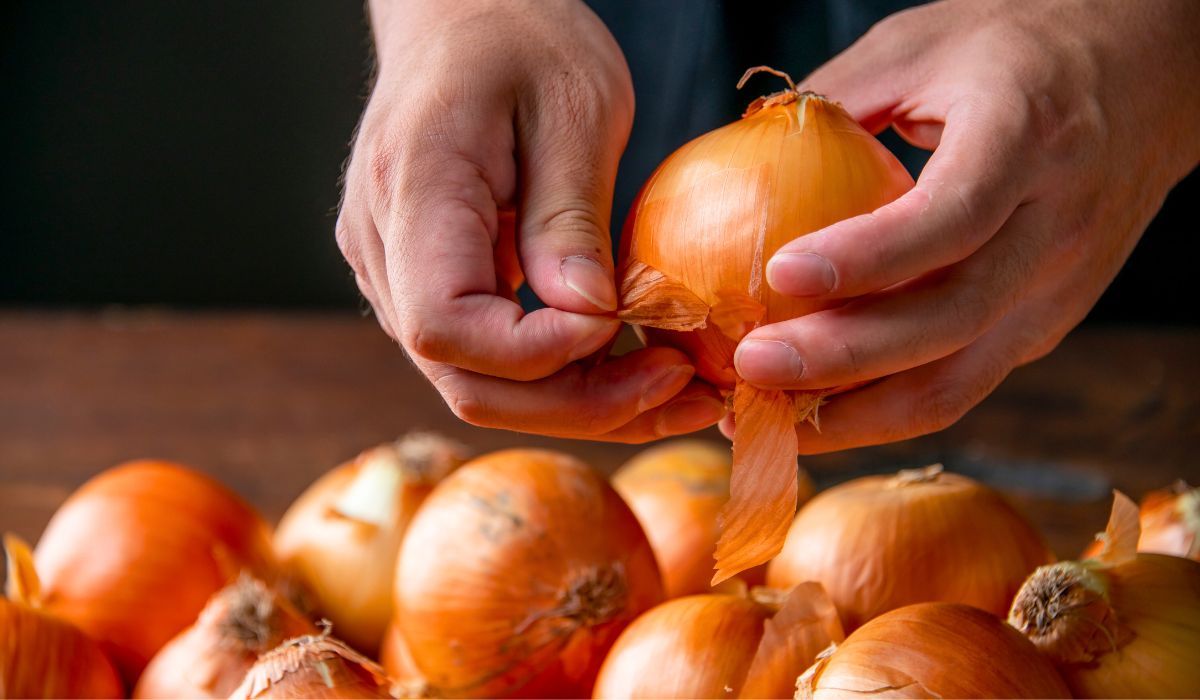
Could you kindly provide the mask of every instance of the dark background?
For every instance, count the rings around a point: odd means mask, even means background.
[[[164,2],[112,0],[104,2],[17,2],[2,10],[2,183],[0,187],[0,305],[37,307],[148,304],[195,307],[357,307],[361,303],[332,237],[340,171],[363,100],[369,69],[369,32],[358,2]],[[775,88],[764,81],[739,96],[731,87],[746,66],[768,63],[802,76],[903,3],[886,0],[755,2],[752,10],[714,1],[606,2],[592,2],[626,51],[634,77],[639,111],[618,184],[614,213],[615,231],[636,189],[659,160],[687,139],[733,119],[752,95]],[[1198,176],[1194,173],[1176,188],[1127,265],[1088,320],[1196,325],[1190,251],[1197,227]],[[915,171],[923,159],[890,137],[886,139]]]

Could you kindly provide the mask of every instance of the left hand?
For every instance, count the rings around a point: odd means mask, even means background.
[[[1086,314],[1121,267],[1170,189],[1200,161],[1200,92],[1194,85],[1200,70],[1200,4],[1194,0],[988,0],[948,0],[893,15],[807,79],[803,87],[841,102],[865,127],[877,133],[890,125],[915,146],[936,150],[913,190],[887,206],[801,237],[781,248],[768,263],[767,280],[777,291],[798,296],[851,300],[837,308],[756,329],[739,344],[735,364],[741,376],[759,386],[815,390],[884,378],[831,400],[821,411],[821,432],[799,425],[800,452],[815,453],[903,439],[947,427],[992,391],[1013,368],[1047,354]]]

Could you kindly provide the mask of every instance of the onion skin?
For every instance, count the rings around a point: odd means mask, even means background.
[[[244,700],[298,698],[394,698],[392,683],[379,665],[357,653],[343,642],[325,635],[295,638],[262,655],[247,674],[242,684],[229,696],[231,700]]]
[[[387,674],[404,692],[405,697],[428,697],[427,683],[417,668],[407,645],[396,623],[392,621],[386,629],[380,650],[380,662]]]
[[[274,648],[287,639],[317,632],[315,626],[292,607],[288,601],[261,582],[247,576],[213,595],[195,623],[167,643],[151,660],[140,677],[132,695],[136,698],[225,698],[239,686],[260,655]]]
[[[1076,698],[1142,697],[1200,697],[1200,666],[1196,656],[1200,645],[1200,562],[1166,555],[1139,553],[1129,560],[1110,566],[1098,561],[1060,563],[1041,568],[1030,577],[1014,601],[1008,622],[1025,633],[1048,658],[1055,662]]]
[[[274,540],[276,552],[285,570],[310,593],[320,614],[332,622],[339,637],[366,654],[375,654],[391,615],[395,564],[402,538],[413,514],[440,479],[466,460],[465,447],[430,433],[413,433],[396,442],[373,448],[319,478],[289,508],[277,527]],[[363,504],[368,512],[349,512],[343,499],[357,497],[350,490],[357,487],[393,494],[387,500]]]
[[[619,633],[636,616],[663,599],[662,587],[653,552],[633,513],[604,479],[574,457],[543,450],[508,450],[480,457],[459,469],[436,488],[411,523],[401,551],[396,578],[396,622],[417,666],[435,696],[589,696],[600,662]]]
[[[796,698],[822,699],[875,697],[896,698],[1070,698],[1067,687],[1050,662],[1019,633],[990,614],[970,606],[952,603],[920,603],[895,610],[867,622],[800,677]]]
[[[820,493],[801,509],[791,527],[782,553],[768,566],[768,586],[783,589],[807,580],[820,581],[832,598],[849,632],[882,613],[914,603],[932,601],[966,603],[1000,616],[1006,615],[1013,596],[1026,578],[1037,567],[1054,559],[1038,532],[995,491],[965,476],[942,472],[937,466],[923,470],[906,470],[895,476],[871,476],[853,480]]]
[[[21,698],[124,698],[124,686],[116,670],[98,644],[74,626],[43,611],[0,597],[0,697]]]
[[[593,694],[594,698],[737,698],[763,634],[763,623],[773,614],[770,609],[752,600],[735,595],[691,595],[669,601],[642,615],[622,633],[607,656],[598,676]]]
[[[233,580],[242,569],[270,581],[276,573],[268,525],[242,498],[211,478],[178,464],[153,460],[125,463],[97,475],[73,494],[53,516],[35,550],[36,567],[41,576],[45,609],[74,623],[100,643],[131,686],[150,658],[169,640],[192,623],[213,594]]]
[[[1149,492],[1142,500],[1139,511],[1140,535],[1137,541],[1137,551],[1183,557],[1200,562],[1200,488],[1192,487],[1180,479],[1174,486]],[[1103,538],[1096,538],[1083,553],[1081,559],[1093,558],[1100,555],[1104,547]]]

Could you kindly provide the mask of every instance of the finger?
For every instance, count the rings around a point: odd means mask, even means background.
[[[545,303],[553,308],[582,313],[604,313],[616,311],[617,304],[609,229],[612,195],[618,162],[628,136],[629,123],[606,114],[611,107],[585,91],[590,88],[571,78],[544,89],[535,103],[518,116],[518,158],[521,165],[521,193],[518,244],[523,269],[531,289]]]
[[[988,242],[1021,201],[1028,189],[1031,166],[1027,144],[1028,122],[1025,112],[994,100],[981,107],[963,101],[948,114],[943,140],[910,192],[871,213],[854,217],[796,239],[781,247],[767,264],[766,279],[775,290],[791,296],[841,298],[862,295],[962,260]]]
[[[599,439],[644,440],[701,429],[718,421],[725,411],[714,389],[693,380],[694,370],[682,353],[668,348],[653,348],[636,351],[590,368],[575,363],[548,378],[529,382],[515,382],[418,361],[457,417],[475,425],[566,437]]]
[[[395,309],[392,303],[382,242],[369,216],[363,215],[360,203],[347,196],[335,226],[335,237],[340,250],[354,272],[356,284],[371,306],[377,321],[387,334],[395,340],[399,340],[396,330]]]

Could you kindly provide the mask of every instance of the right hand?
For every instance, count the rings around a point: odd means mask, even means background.
[[[606,347],[619,328],[608,225],[616,168],[633,120],[633,94],[629,73],[620,50],[600,20],[578,0],[495,0],[466,3],[373,1],[372,12],[378,59],[377,80],[361,122],[346,175],[345,195],[337,225],[337,241],[384,330],[397,340],[458,416],[471,424],[558,436],[632,442],[691,432],[715,423],[725,413],[715,389],[692,379],[694,370],[683,353],[667,348],[644,349],[597,364],[577,362]],[[526,314],[512,295],[521,274],[548,307]],[[505,231],[504,211],[516,211],[515,231]],[[514,233],[519,272],[513,265],[507,234]]]

